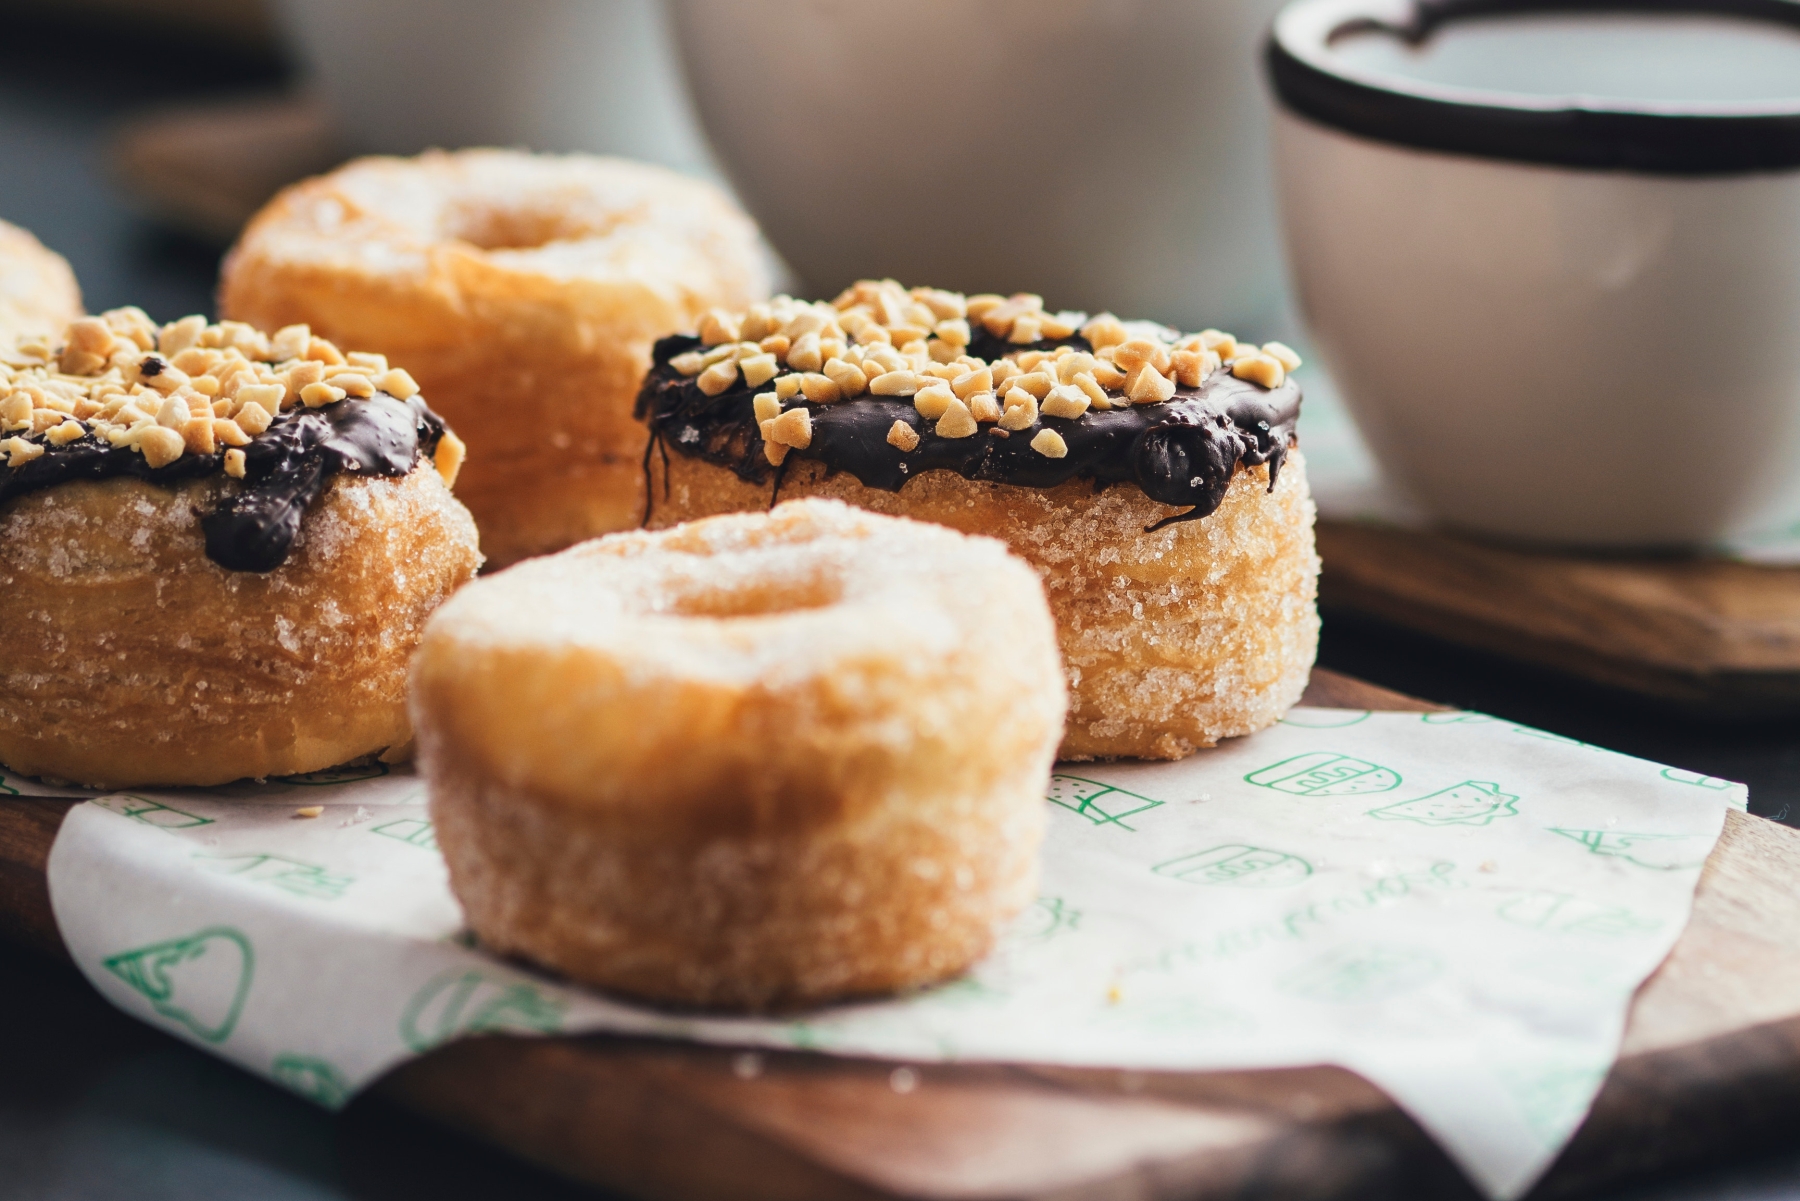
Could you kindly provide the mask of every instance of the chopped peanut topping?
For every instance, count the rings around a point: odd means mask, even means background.
[[[699,322],[697,347],[673,357],[668,364],[713,397],[744,383],[755,392],[754,408],[770,463],[779,464],[789,450],[811,445],[811,416],[800,439],[801,409],[782,410],[784,404],[830,405],[867,396],[910,400],[939,437],[1004,436],[1030,430],[1046,417],[1079,421],[1086,413],[1171,402],[1182,389],[1197,390],[1223,371],[1273,390],[1301,363],[1294,351],[1275,341],[1260,347],[1213,328],[1186,337],[1156,323],[1045,309],[1043,298],[1032,293],[964,295],[939,289],[905,288],[891,280],[861,280],[829,302],[803,302],[785,294],[737,313],[712,309]],[[312,385],[355,389],[357,379],[384,386],[367,356],[352,355],[317,375],[296,376],[292,368],[279,382],[301,398]],[[260,381],[240,379],[225,367],[213,392],[197,385],[189,390],[235,401],[229,415],[240,418]],[[305,342],[312,367],[331,361],[303,327],[275,335],[292,346]],[[1068,445],[1057,431],[1040,429],[1030,444],[1047,457],[1066,457]],[[887,441],[904,452],[917,446],[921,430],[903,419],[890,428]],[[116,340],[141,340],[141,330],[110,325],[87,335],[96,349],[75,348],[78,353],[100,353],[102,331]],[[211,378],[212,360],[197,356],[169,362],[164,370]],[[179,381],[153,386],[174,395],[186,385]],[[193,345],[205,349],[212,341],[195,334]],[[970,352],[979,340],[991,360]],[[0,407],[0,424],[16,418]]]
[[[380,354],[342,351],[301,325],[285,327],[270,337],[241,322],[210,323],[196,315],[159,327],[137,308],[121,308],[70,323],[59,342],[31,335],[0,346],[0,435],[0,461],[15,469],[55,448],[88,440],[141,454],[152,467],[167,466],[186,455],[217,456],[226,473],[241,478],[248,458],[241,449],[272,428],[279,414],[298,405],[317,407],[384,394],[406,401],[419,394],[417,381]],[[436,467],[451,480],[463,456],[462,444],[446,432],[436,451]]]

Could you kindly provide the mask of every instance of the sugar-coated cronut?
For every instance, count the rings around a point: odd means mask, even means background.
[[[0,624],[8,633],[0,667],[0,763],[20,773],[102,787],[201,785],[319,770],[369,755],[403,756],[412,739],[404,702],[407,662],[428,614],[481,565],[473,521],[449,491],[458,446],[402,372],[292,329],[275,338],[194,318],[158,328],[135,309],[75,322],[58,340],[24,336],[0,351]]]
[[[30,232],[0,220],[0,343],[21,334],[57,331],[84,312],[80,291],[70,265],[59,255],[44,247]]]
[[[974,296],[865,280],[827,304],[780,298],[742,311],[709,314],[689,337],[665,339],[638,401],[659,451],[649,456],[653,526],[768,505],[772,497],[825,496],[1003,539],[1042,573],[1058,628],[1072,698],[1062,756],[1173,758],[1270,724],[1298,699],[1309,675],[1318,634],[1312,505],[1293,431],[1300,407],[1296,354],[1278,342],[1255,345],[1214,329],[1185,336],[1152,323],[1045,310],[1038,296]]]
[[[283,191],[252,221],[224,266],[219,300],[224,314],[269,329],[304,322],[324,336],[378,350],[410,365],[433,404],[470,442],[470,460],[457,490],[480,524],[484,548],[497,566],[598,535],[640,524],[644,431],[631,417],[632,402],[657,337],[692,326],[709,306],[740,306],[767,293],[767,268],[754,226],[717,188],[661,169],[615,159],[475,150],[361,160]]]
[[[613,535],[485,578],[456,596],[430,622],[413,670],[413,712],[436,832],[469,922],[485,943],[602,988],[662,1003],[733,1009],[778,1008],[920,986],[963,971],[1033,895],[1047,781],[1066,703],[1051,621],[1036,574],[997,542],[812,499],[656,532]]]

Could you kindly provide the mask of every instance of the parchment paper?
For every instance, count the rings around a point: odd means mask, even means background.
[[[118,1007],[332,1108],[393,1064],[465,1033],[609,1030],[909,1061],[989,1060],[1187,1070],[1335,1063],[1356,1070],[1394,1096],[1492,1198],[1518,1197],[1577,1128],[1616,1054],[1632,993],[1677,940],[1727,806],[1744,807],[1745,789],[1471,713],[1417,715],[1300,708],[1278,727],[1174,764],[1061,765],[1049,786],[1050,823],[1040,897],[966,978],[906,999],[831,1008],[790,1020],[700,1019],[615,1002],[485,956],[465,931],[434,842],[422,782],[407,773],[339,773],[202,791],[106,795],[72,811],[49,860],[51,896],[62,935],[87,978]],[[7,777],[0,787],[57,793]]]

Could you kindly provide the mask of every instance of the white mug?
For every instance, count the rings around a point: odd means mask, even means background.
[[[1503,92],[1386,73],[1358,63],[1340,45],[1348,30],[1388,29],[1417,40],[1458,15],[1456,3],[1417,7],[1394,0],[1298,0],[1278,18],[1268,56],[1282,105],[1274,140],[1286,246],[1300,312],[1382,470],[1446,525],[1503,538],[1576,546],[1631,548],[1697,546],[1744,531],[1789,505],[1800,481],[1800,72],[1791,98],[1647,101]]]
[[[971,291],[1038,291],[1052,308],[1106,310],[1194,329],[1213,324],[1246,332],[1269,327],[1281,305],[1281,277],[1266,156],[1267,106],[1255,54],[1275,0],[670,0],[677,38],[703,124],[736,191],[811,294],[828,296],[859,277],[873,276]]]
[[[711,164],[688,103],[658,0],[277,0],[277,15],[301,53],[304,66],[352,151],[409,155],[431,147],[520,146],[539,151],[587,151],[631,156],[690,172],[709,173]]]

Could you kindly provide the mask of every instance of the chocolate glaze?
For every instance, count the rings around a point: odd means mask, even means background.
[[[367,400],[348,399],[320,408],[293,408],[276,417],[270,428],[243,448],[247,462],[241,488],[231,490],[215,509],[201,516],[207,557],[229,571],[270,572],[287,560],[306,510],[337,474],[395,477],[407,476],[420,458],[433,453],[446,427],[418,396],[403,402],[382,392]],[[15,469],[0,462],[0,506],[13,498],[66,482],[128,477],[166,485],[223,471],[223,454],[186,454],[164,467],[152,468],[141,454],[89,435],[63,445],[45,444],[45,454]]]
[[[1151,526],[1207,517],[1222,501],[1238,465],[1269,464],[1271,490],[1294,437],[1301,391],[1290,379],[1272,391],[1219,370],[1195,388],[1179,387],[1169,402],[1101,411],[1091,409],[1078,418],[1041,417],[1042,427],[1057,431],[1068,447],[1067,456],[1055,460],[1030,449],[1031,430],[1011,434],[988,424],[967,439],[940,438],[907,398],[865,396],[828,405],[805,402],[812,418],[812,443],[788,456],[819,461],[832,471],[844,470],[866,486],[897,493],[909,479],[932,469],[952,470],[967,478],[1046,489],[1075,478],[1090,479],[1099,487],[1131,481],[1153,500],[1190,509]],[[652,445],[729,469],[748,483],[779,482],[779,470],[767,462],[754,412],[754,389],[740,382],[727,392],[709,397],[668,361],[701,345],[697,338],[678,335],[660,340],[634,412],[651,427]],[[977,339],[969,353],[989,360],[1007,353],[1067,344],[1088,350],[1085,340],[1077,337],[1023,346]],[[907,422],[921,437],[916,449],[905,453],[885,441],[894,421]]]

